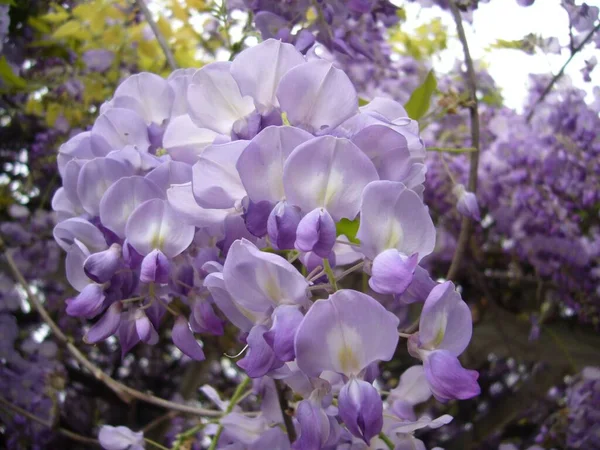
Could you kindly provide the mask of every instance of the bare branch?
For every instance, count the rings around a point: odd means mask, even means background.
[[[464,29],[461,16],[455,0],[450,0],[450,8],[456,24],[459,38],[461,42],[463,49],[467,71],[466,82],[469,92],[470,97],[469,108],[470,114],[471,146],[478,151],[470,152],[470,163],[468,185],[468,190],[476,194],[480,141],[480,129],[478,107],[476,75]],[[454,279],[458,273],[464,256],[466,252],[471,232],[473,227],[473,223],[470,218],[463,217],[459,236],[456,249],[446,279]]]
[[[176,70],[178,67],[173,54],[165,38],[159,29],[157,24],[152,17],[151,11],[148,8],[144,0],[135,0],[144,15],[146,20],[151,28],[166,58],[168,64],[172,70]]]

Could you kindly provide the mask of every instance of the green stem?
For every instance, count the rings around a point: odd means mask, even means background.
[[[249,377],[245,377],[236,389],[225,411],[224,416],[232,412],[233,409],[243,396],[245,390],[249,384],[251,380]],[[219,424],[217,431],[214,437],[208,450],[215,450],[223,430],[223,425]]]
[[[384,442],[390,450],[394,450],[395,446],[393,442],[391,441],[389,437],[388,437],[382,432],[379,433],[379,438],[384,441]]]
[[[148,438],[144,438],[144,441],[153,446],[161,450],[168,450],[170,449],[166,447],[157,442],[154,441]]]
[[[334,274],[329,262],[327,258],[326,257],[323,261],[324,269],[330,283],[334,291],[334,292],[338,290],[337,282]]]

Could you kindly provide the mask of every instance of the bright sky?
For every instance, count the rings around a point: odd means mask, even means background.
[[[537,0],[531,7],[520,7],[515,0],[492,0],[489,4],[481,3],[473,16],[473,25],[465,24],[467,37],[473,58],[482,59],[489,64],[489,72],[501,89],[507,106],[521,110],[527,91],[528,74],[533,73],[557,73],[569,56],[568,49],[563,50],[561,55],[551,54],[547,55],[541,54],[529,55],[517,50],[499,49],[489,50],[490,45],[500,38],[506,40],[520,39],[530,33],[545,37],[557,37],[561,45],[568,45],[569,41],[567,12],[560,6],[560,0]],[[451,14],[441,11],[439,7],[423,8],[418,4],[399,1],[392,1],[397,4],[402,3],[407,13],[407,21],[402,27],[408,31],[436,17],[441,17],[451,36],[456,36],[454,23]],[[588,92],[588,100],[592,100],[592,88],[600,85],[600,67],[592,73],[592,82],[585,83],[580,71],[584,66],[584,61],[595,55],[600,60],[600,52],[590,44],[570,62],[565,73],[570,76],[574,84]],[[453,66],[456,59],[463,59],[462,48],[457,38],[453,37],[448,42],[449,47],[434,64],[434,68],[441,71],[447,71]],[[599,4],[594,0],[587,0],[588,5]]]

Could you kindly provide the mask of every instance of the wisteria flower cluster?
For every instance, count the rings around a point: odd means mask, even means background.
[[[450,281],[437,285],[418,262],[435,248],[435,228],[422,198],[425,152],[416,124],[395,101],[378,97],[361,109],[351,80],[325,60],[307,60],[293,45],[270,39],[239,54],[233,62],[215,62],[197,70],[176,70],[167,79],[148,73],[134,75],[122,82],[91,128],[61,146],[57,162],[63,183],[51,202],[61,220],[54,229],[55,240],[66,252],[67,279],[79,293],[67,301],[67,314],[95,321],[84,337],[91,345],[117,334],[124,354],[140,342],[156,344],[162,325],[172,324],[172,342],[189,358],[204,360],[204,352],[194,333],[223,334],[226,320],[238,328],[245,355],[237,364],[250,377],[271,385],[279,379],[301,397],[293,420],[301,433],[293,449],[381,447],[380,432],[395,445],[416,445],[413,430],[444,425],[452,418],[417,417],[412,406],[432,396],[441,401],[471,398],[479,393],[477,372],[463,368],[458,358],[471,340],[471,312]],[[237,408],[222,418],[219,448],[289,448],[289,439],[276,424],[283,422],[282,413],[265,402],[258,417],[247,417]],[[424,364],[411,368],[385,402],[373,384],[379,362],[392,360],[399,341],[399,318],[374,297],[394,303],[424,302],[418,332],[408,336],[409,352]],[[367,293],[340,287],[341,277],[362,271],[369,281]],[[337,226],[348,222],[359,224],[356,236],[338,236]]]

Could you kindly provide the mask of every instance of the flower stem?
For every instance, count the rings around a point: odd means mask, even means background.
[[[251,380],[249,377],[245,377],[242,381],[237,387],[225,411],[224,415],[231,413],[233,409],[243,396],[245,391]],[[210,446],[208,450],[215,450],[223,430],[223,425],[219,424],[217,431],[214,436]]]
[[[324,269],[330,283],[334,291],[334,292],[338,290],[337,282],[334,274],[329,262],[327,258],[326,257],[323,261]]]
[[[379,433],[379,438],[385,443],[390,450],[394,450],[395,446],[388,436],[387,436],[382,432]]]

